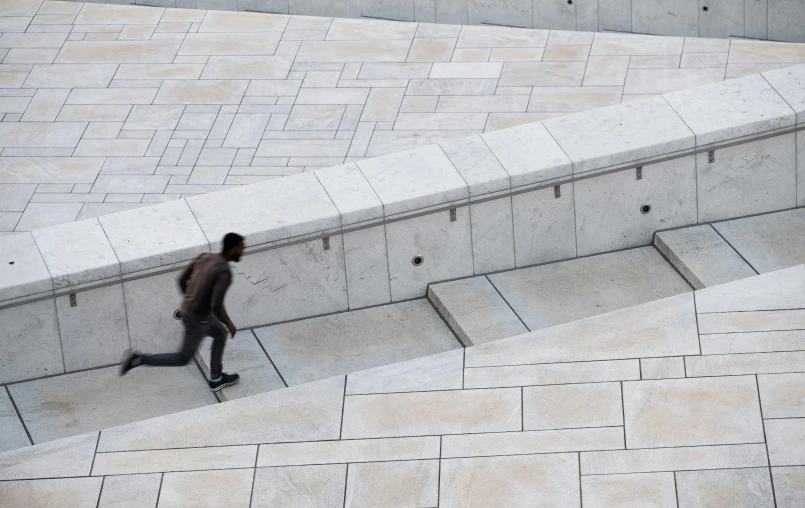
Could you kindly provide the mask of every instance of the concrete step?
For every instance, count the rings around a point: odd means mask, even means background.
[[[655,235],[654,245],[685,278],[696,290],[745,278],[757,274],[752,268],[710,224],[661,232]]]
[[[805,263],[805,209],[790,210],[661,232],[656,233],[654,244],[691,284],[698,289],[741,279],[757,274],[780,270]]]
[[[664,298],[688,292],[692,289],[652,246],[594,256],[437,284],[429,286],[428,297],[465,344],[480,344]]]

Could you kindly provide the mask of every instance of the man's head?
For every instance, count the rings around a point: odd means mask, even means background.
[[[238,262],[240,259],[245,247],[244,238],[240,235],[231,231],[225,235],[223,239],[222,256],[228,261]]]

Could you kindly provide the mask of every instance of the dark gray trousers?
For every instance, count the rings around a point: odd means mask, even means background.
[[[204,338],[210,336],[213,340],[210,362],[210,379],[218,378],[222,371],[222,358],[228,333],[227,329],[217,318],[213,317],[207,321],[203,321],[183,315],[182,320],[185,330],[183,343],[180,351],[175,353],[144,355],[141,358],[143,364],[154,366],[183,366],[188,364],[192,359]]]

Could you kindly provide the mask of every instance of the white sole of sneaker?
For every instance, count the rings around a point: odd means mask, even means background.
[[[223,384],[211,389],[212,392],[217,392],[226,387],[231,386],[238,384],[239,380],[240,379],[227,383]]]

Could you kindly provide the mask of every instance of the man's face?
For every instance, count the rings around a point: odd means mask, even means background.
[[[245,248],[245,244],[242,241],[239,245],[231,250],[231,261],[235,262],[239,262]]]

